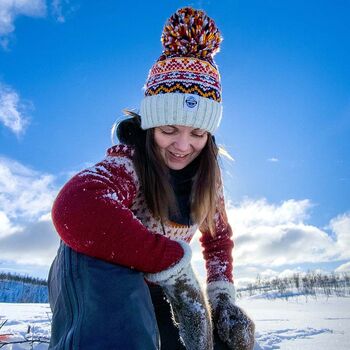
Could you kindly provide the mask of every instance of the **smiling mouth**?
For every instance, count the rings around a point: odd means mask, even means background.
[[[184,154],[174,153],[170,151],[169,150],[170,155],[178,159],[182,159],[187,157],[188,156],[190,155],[188,154]]]

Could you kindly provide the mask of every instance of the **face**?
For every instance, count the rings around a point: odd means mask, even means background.
[[[208,138],[208,133],[204,130],[187,126],[173,125],[167,125],[165,126],[155,127],[154,132],[154,141],[160,152],[161,156],[165,163],[170,169],[177,170],[181,170],[193,161],[200,153],[205,146]]]

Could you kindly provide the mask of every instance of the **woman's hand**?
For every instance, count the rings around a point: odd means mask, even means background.
[[[235,292],[233,284],[228,282],[215,282],[208,285],[208,293],[209,299],[212,309],[212,315],[214,323],[214,326],[221,340],[227,345],[229,349],[236,350],[251,350],[254,348],[255,336],[255,327],[254,323],[246,313],[239,307],[235,303]]]
[[[227,295],[222,294],[218,297],[219,301],[217,306],[213,313],[214,323],[220,338],[224,342],[228,345],[229,349],[240,350],[252,350],[254,346],[254,337],[255,327],[254,323],[244,311],[236,305],[231,303]]]
[[[206,300],[191,266],[190,261],[191,252],[189,247],[186,243],[180,242],[184,248],[185,254],[182,260],[176,265],[166,270],[156,274],[145,274],[147,280],[156,283],[162,287],[170,303],[173,313],[175,322],[179,329],[180,336],[186,348],[193,350],[213,350],[213,332],[209,310]]]

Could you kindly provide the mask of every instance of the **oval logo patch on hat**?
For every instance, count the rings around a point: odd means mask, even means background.
[[[184,108],[185,110],[189,110],[194,111],[198,109],[199,100],[199,96],[198,95],[190,94],[185,94],[184,99]]]

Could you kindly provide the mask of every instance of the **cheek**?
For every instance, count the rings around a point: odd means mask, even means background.
[[[207,136],[205,139],[202,139],[198,140],[194,146],[195,146],[195,150],[198,152],[201,152],[204,148],[207,142],[207,138],[208,140]]]
[[[164,146],[164,138],[157,132],[155,132],[154,135],[154,141],[157,147],[159,148],[163,148]]]
[[[158,132],[155,132],[154,135],[154,141],[156,145],[161,152],[165,152],[163,151],[171,144],[171,140],[168,139],[170,138],[165,135]]]

